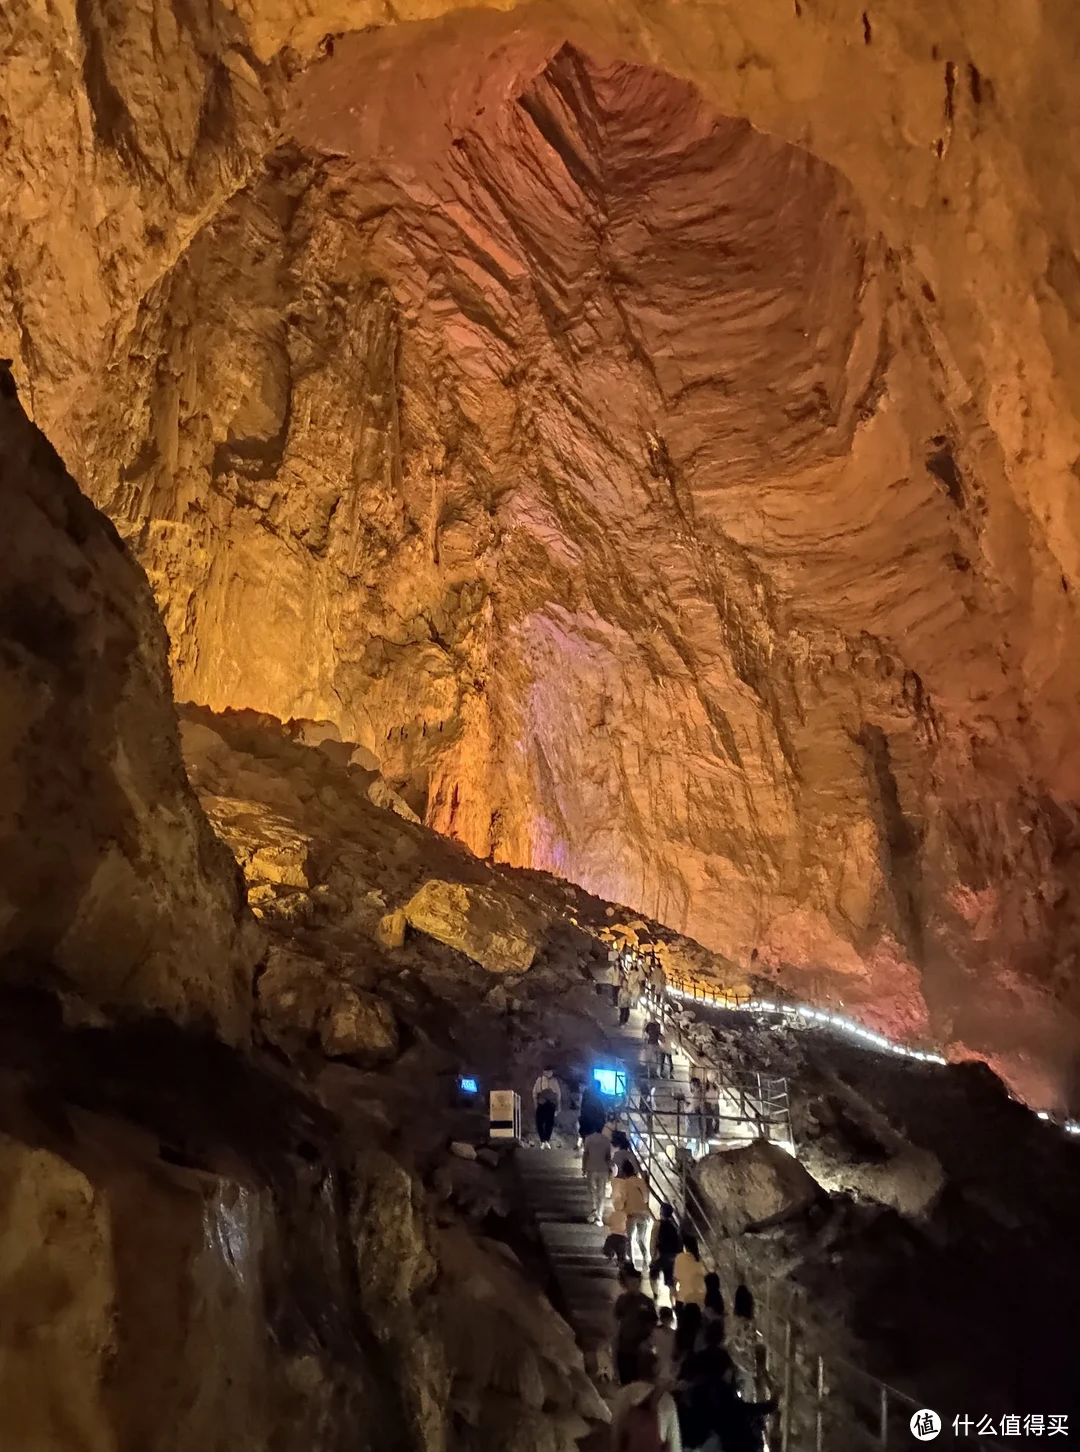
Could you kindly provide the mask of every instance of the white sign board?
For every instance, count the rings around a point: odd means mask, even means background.
[[[491,1090],[489,1096],[489,1138],[520,1140],[521,1123],[520,1097],[514,1090]]]

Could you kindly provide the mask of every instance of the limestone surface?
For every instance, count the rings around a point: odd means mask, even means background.
[[[821,1196],[821,1188],[799,1161],[781,1147],[764,1140],[758,1140],[747,1146],[708,1154],[694,1169],[695,1180],[704,1196],[711,1216],[727,1235],[738,1235],[749,1227],[780,1220],[805,1210]]]
[[[360,0],[242,0],[216,6],[13,3],[2,15],[1,332],[34,416],[146,565],[167,622],[181,697],[331,723],[365,750],[410,810],[487,857],[556,871],[694,935],[744,965],[749,954],[818,1001],[841,999],[890,1032],[925,1032],[955,1053],[985,1056],[1033,1101],[1064,1102],[1080,1037],[1074,892],[1080,776],[1075,638],[1080,562],[1076,158],[1078,12],[1048,0],[1011,8],[792,0],[707,5],[580,0],[470,10],[419,0],[389,17]]]

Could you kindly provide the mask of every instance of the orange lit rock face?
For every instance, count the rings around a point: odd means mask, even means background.
[[[876,234],[846,181],[822,161],[712,111],[689,86],[654,68],[596,62],[544,32],[482,16],[435,32],[348,37],[294,86],[286,144],[149,292],[78,445],[87,485],[140,551],[167,618],[180,697],[329,720],[374,752],[412,806],[483,854],[558,871],[744,959],[754,945],[781,976],[842,997],[894,1033],[922,1029],[996,1057],[1015,1078],[1040,1063],[1057,1083],[1076,1033],[1055,1006],[1068,998],[1075,933],[1067,891],[1075,827],[1069,802],[1076,776],[1053,631],[1069,606],[1059,572],[1005,484],[996,438],[965,392],[936,328],[932,288]]]

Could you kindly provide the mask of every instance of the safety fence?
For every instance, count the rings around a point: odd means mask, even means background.
[[[672,1116],[657,1114],[631,1092],[622,1109],[632,1146],[647,1176],[655,1212],[664,1201],[674,1206],[684,1227],[696,1231],[704,1263],[718,1272],[730,1298],[734,1286],[747,1285],[755,1299],[755,1318],[745,1341],[732,1347],[755,1398],[778,1397],[779,1407],[769,1431],[768,1446],[781,1452],[819,1452],[840,1447],[846,1452],[905,1447],[912,1443],[911,1418],[923,1407],[908,1395],[835,1354],[816,1347],[807,1307],[798,1288],[756,1266],[722,1227],[695,1180],[693,1157]],[[1000,1448],[1005,1444],[980,1436],[980,1446]]]
[[[678,1031],[670,1026],[669,1000],[650,990],[645,993],[645,1008],[668,1026],[669,1039],[689,1062],[690,1068],[673,1068],[667,1076],[648,1075],[648,1106],[655,1111],[657,1091],[666,1091],[673,1101],[674,1135],[699,1142],[743,1137],[768,1139],[793,1149],[789,1090],[786,1078],[751,1070],[736,1069],[705,1056]],[[691,1069],[699,1079],[699,1088],[691,1085]]]

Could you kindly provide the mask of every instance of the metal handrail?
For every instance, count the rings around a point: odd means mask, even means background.
[[[705,1060],[698,1049],[686,1046],[681,1033],[676,1036],[680,1049],[692,1063],[716,1079],[717,1099],[727,1094],[739,1102],[741,1121],[754,1120],[758,1125],[761,1136],[767,1139],[774,1138],[770,1131],[775,1125],[785,1131],[780,1137],[792,1143],[790,1111],[790,1097],[787,1081],[783,1076],[767,1075],[754,1070],[737,1070],[712,1060]],[[651,1011],[659,1015],[661,1022],[669,1016],[670,1005],[665,993],[659,993],[650,987],[645,991],[645,999]],[[682,1078],[673,1077],[660,1083],[683,1083]]]
[[[752,1289],[759,1312],[754,1327],[764,1353],[763,1366],[742,1367],[758,1393],[781,1391],[781,1413],[769,1444],[784,1452],[804,1449],[824,1452],[826,1434],[837,1395],[844,1394],[844,1444],[855,1449],[859,1442],[859,1418],[863,1421],[861,1442],[870,1450],[907,1445],[906,1421],[921,1405],[909,1395],[836,1354],[815,1353],[798,1305],[799,1297],[775,1275],[761,1277],[713,1219],[700,1191],[688,1174],[686,1145],[671,1134],[667,1122],[677,1117],[628,1101],[624,1106],[632,1146],[644,1165],[652,1201],[672,1203],[683,1221],[694,1224],[706,1264]],[[980,1438],[980,1445],[997,1449],[1005,1445],[993,1439]],[[843,1384],[853,1377],[857,1387]]]

